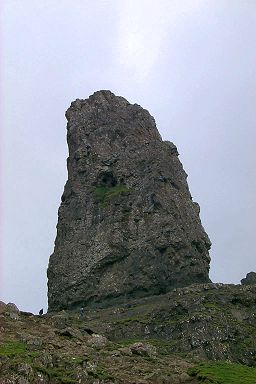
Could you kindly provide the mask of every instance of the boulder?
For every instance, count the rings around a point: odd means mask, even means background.
[[[241,280],[241,284],[244,285],[252,285],[256,284],[256,272],[250,272],[248,273],[247,273],[246,277]]]
[[[139,343],[134,343],[134,344],[130,346],[130,351],[131,349],[132,354],[152,357],[156,355],[156,347],[150,344],[146,343],[138,342]]]

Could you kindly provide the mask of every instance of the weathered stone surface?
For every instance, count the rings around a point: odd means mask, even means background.
[[[6,306],[6,307],[9,312],[18,313],[19,313],[19,310],[17,306],[13,303],[8,303]]]
[[[151,357],[157,354],[156,350],[157,351],[156,347],[152,345],[147,343],[137,342],[130,346],[131,352],[136,355],[148,356]]]
[[[86,344],[92,347],[103,347],[107,345],[108,343],[108,341],[106,337],[102,335],[96,334],[94,334],[88,338]]]
[[[6,304],[4,302],[0,301],[0,313],[3,317],[3,315],[8,316],[12,319],[14,320],[18,320],[19,318],[19,314],[20,312],[18,308],[14,303],[10,303]]]
[[[117,97],[109,91],[98,91],[85,100],[75,100],[66,112],[69,155],[67,163],[68,171],[68,179],[64,191],[58,217],[57,234],[54,252],[50,258],[48,270],[48,291],[49,311],[98,305],[111,305],[129,298],[154,295],[166,292],[175,287],[180,287],[195,283],[209,282],[208,274],[210,241],[200,222],[198,204],[192,201],[186,180],[187,176],[178,158],[177,149],[173,143],[161,139],[152,116],[137,104],[132,105],[121,97]]]
[[[7,306],[3,301],[0,301],[0,314],[6,312],[7,308],[6,310]]]
[[[246,277],[241,280],[241,284],[244,285],[252,285],[256,284],[256,272],[250,272],[248,273],[247,273]]]
[[[255,380],[248,380],[256,377],[256,362],[256,285],[196,284],[187,287],[174,289],[163,295],[131,299],[126,303],[100,309],[88,307],[86,320],[79,318],[77,311],[68,310],[58,315],[65,316],[67,324],[63,333],[55,328],[56,313],[49,313],[44,316],[27,316],[20,313],[20,321],[14,321],[8,316],[0,317],[0,383],[32,383],[36,384],[40,383],[55,384],[59,383],[104,384],[136,384],[201,383],[201,377],[187,376],[189,367],[205,362],[209,369],[205,381],[212,379],[212,368],[216,367],[215,361],[228,361],[230,365],[228,369],[231,373],[238,366],[230,362],[246,364],[250,366],[249,372],[244,372],[238,383],[255,383]]]
[[[247,364],[256,366],[256,285],[240,285],[207,283],[209,284],[195,284],[188,287],[177,288],[163,295],[147,297],[133,300],[118,306],[118,308],[88,309],[87,322],[88,327],[92,323],[96,332],[103,334],[112,342],[123,340],[131,340],[131,345],[135,339],[143,343],[152,343],[163,353],[183,354],[201,360],[223,360],[237,361]],[[128,351],[119,350],[123,355]]]

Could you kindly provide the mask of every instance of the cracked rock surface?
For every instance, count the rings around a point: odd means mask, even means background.
[[[186,180],[187,176],[179,160],[176,146],[168,141],[163,141],[156,127],[154,119],[146,110],[136,104],[132,104],[108,91],[98,91],[87,99],[74,101],[66,112],[69,155],[67,162],[68,176],[58,214],[57,234],[54,251],[50,258],[48,270],[48,291],[49,311],[87,307],[110,306],[126,300],[165,293],[176,287],[186,286],[195,283],[205,283],[210,282],[208,274],[210,258],[208,253],[211,243],[201,224],[199,216],[199,205],[192,200]]]

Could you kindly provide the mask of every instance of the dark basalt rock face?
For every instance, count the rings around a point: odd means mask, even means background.
[[[241,280],[241,284],[244,285],[256,285],[256,272],[251,272],[247,273],[246,277]]]
[[[48,269],[48,289],[49,311],[99,305],[108,306],[127,299],[164,293],[175,287],[181,287],[196,283],[209,282],[208,272],[210,259],[208,253],[211,243],[200,222],[198,204],[192,201],[186,180],[187,176],[178,158],[177,149],[173,143],[161,139],[152,116],[137,104],[132,105],[123,98],[116,96],[109,91],[98,91],[87,99],[74,101],[66,112],[69,155],[67,163],[68,175],[58,216],[57,235],[54,252],[51,256]]]

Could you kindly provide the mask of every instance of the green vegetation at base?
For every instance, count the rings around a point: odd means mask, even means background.
[[[121,319],[115,321],[116,324],[124,325],[128,325],[132,323],[148,324],[150,320],[149,318],[140,316],[142,317],[133,317]]]
[[[8,357],[10,360],[10,365],[11,367],[15,367],[19,364],[21,363],[25,363],[29,364],[33,363],[34,359],[40,355],[40,351],[30,351],[27,346],[24,342],[18,341],[9,340],[4,343],[5,344],[0,345],[0,358],[3,357]]]
[[[141,342],[141,338],[138,338],[134,339],[126,339],[118,340],[116,343],[115,347],[117,348],[124,347],[128,347],[133,344],[139,342]],[[146,342],[145,339],[144,342]]]
[[[103,380],[114,380],[114,377],[107,372],[104,368],[98,366],[95,372],[89,372],[89,376],[90,376],[96,379]]]
[[[246,366],[239,364],[224,362],[220,363],[203,363],[196,366],[188,369],[188,374],[197,378],[201,382],[208,384],[256,384],[256,368]]]
[[[47,368],[39,366],[34,366],[33,368],[37,371],[49,377],[49,379],[54,379],[54,378],[58,380],[58,382],[65,384],[70,384],[77,383],[77,380],[73,378],[73,374],[74,376],[76,372],[75,370],[68,370],[63,367]]]
[[[132,191],[124,185],[117,185],[115,186],[99,186],[94,189],[93,192],[94,195],[96,200],[99,204],[101,208],[105,208],[108,204],[109,200],[123,193],[128,193],[126,192]]]
[[[132,339],[128,339],[118,340],[115,345],[115,349],[117,349],[121,347],[128,347],[135,343],[141,342],[144,344],[150,344],[156,347],[159,355],[170,355],[170,352],[173,356],[174,355],[173,350],[174,342],[171,340],[155,339],[151,338],[143,339],[139,338],[136,338]],[[181,352],[179,355],[182,356]]]
[[[9,340],[11,341],[6,341],[4,344],[0,345],[0,356],[6,356],[10,357],[25,353],[27,349],[27,347],[25,343],[19,341],[15,341]]]

